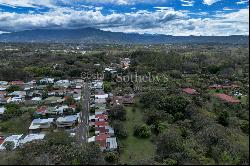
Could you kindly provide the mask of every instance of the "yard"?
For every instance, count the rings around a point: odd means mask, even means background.
[[[134,161],[136,161],[150,158],[150,157],[154,156],[154,147],[152,143],[150,142],[150,138],[148,139],[140,139],[133,136],[134,126],[139,123],[142,123],[143,117],[142,113],[140,108],[136,108],[136,110],[135,112],[131,111],[133,110],[133,107],[126,107],[127,115],[127,119],[125,123],[125,127],[127,128],[128,132],[128,136],[126,139],[122,140],[121,141],[121,142],[124,146],[124,151],[121,155],[121,162],[125,164],[133,164]]]

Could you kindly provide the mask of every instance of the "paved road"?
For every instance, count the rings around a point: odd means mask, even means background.
[[[81,100],[82,104],[82,111],[80,113],[80,123],[76,130],[76,134],[77,140],[81,143],[86,143],[88,138],[88,129],[89,123],[88,125],[89,119],[89,114],[90,92],[87,82],[83,85],[82,92]]]

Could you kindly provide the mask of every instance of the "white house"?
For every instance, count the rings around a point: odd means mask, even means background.
[[[0,85],[4,85],[4,86],[8,85],[8,82],[6,81],[0,81]]]
[[[110,96],[108,94],[105,94],[101,95],[95,95],[95,99],[106,99]]]
[[[6,109],[4,108],[6,107],[0,107],[0,115],[3,115]]]
[[[17,148],[19,146],[19,142],[21,138],[23,135],[13,135],[8,137],[4,140],[4,141],[0,146],[0,150],[5,150],[6,149],[4,145],[5,145],[5,142],[13,142],[14,144],[14,145],[13,149]]]
[[[34,119],[31,124],[29,128],[29,130],[33,130],[46,129],[50,128],[51,125],[54,120],[54,118],[49,118],[47,119]]]
[[[111,137],[113,138],[107,138],[106,141],[106,149],[108,150],[112,150],[110,151],[115,150],[117,149],[117,142],[116,137]]]
[[[54,82],[54,78],[44,78],[39,81],[41,84],[53,84]]]
[[[61,128],[66,127],[70,127],[75,126],[73,125],[77,122],[78,118],[77,115],[70,115],[72,116],[59,117],[56,122],[57,127]]]
[[[24,97],[10,97],[9,99],[8,97],[7,103],[19,103],[24,101],[23,98]]]
[[[45,135],[46,134],[31,134],[27,135],[23,140],[22,138],[19,142],[19,145],[22,145],[26,143],[31,142],[35,140],[40,140],[44,139]]]

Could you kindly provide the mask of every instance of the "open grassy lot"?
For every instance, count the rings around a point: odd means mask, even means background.
[[[155,150],[153,145],[150,141],[150,138],[146,139],[143,139],[137,138],[133,136],[134,126],[139,123],[142,123],[142,117],[143,119],[142,110],[141,112],[140,108],[136,108],[136,110],[135,112],[131,111],[133,110],[133,107],[126,107],[127,115],[127,119],[125,123],[125,127],[127,128],[128,132],[128,137],[120,142],[125,146],[124,151],[121,155],[121,162],[125,164],[132,164],[136,161],[144,159],[146,159],[153,156]]]

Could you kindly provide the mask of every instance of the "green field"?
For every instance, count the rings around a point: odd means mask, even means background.
[[[131,110],[134,108],[130,107],[126,107],[127,115],[127,119],[125,123],[125,127],[127,128],[128,132],[128,136],[126,139],[122,140],[121,141],[121,142],[124,146],[124,151],[121,155],[121,162],[125,164],[132,164],[136,161],[146,159],[151,157],[154,156],[154,147],[150,140],[150,138],[146,139],[143,139],[137,138],[133,136],[134,126],[139,123],[142,123],[143,117],[142,113],[140,109],[141,108],[136,108],[136,111],[134,112]]]

